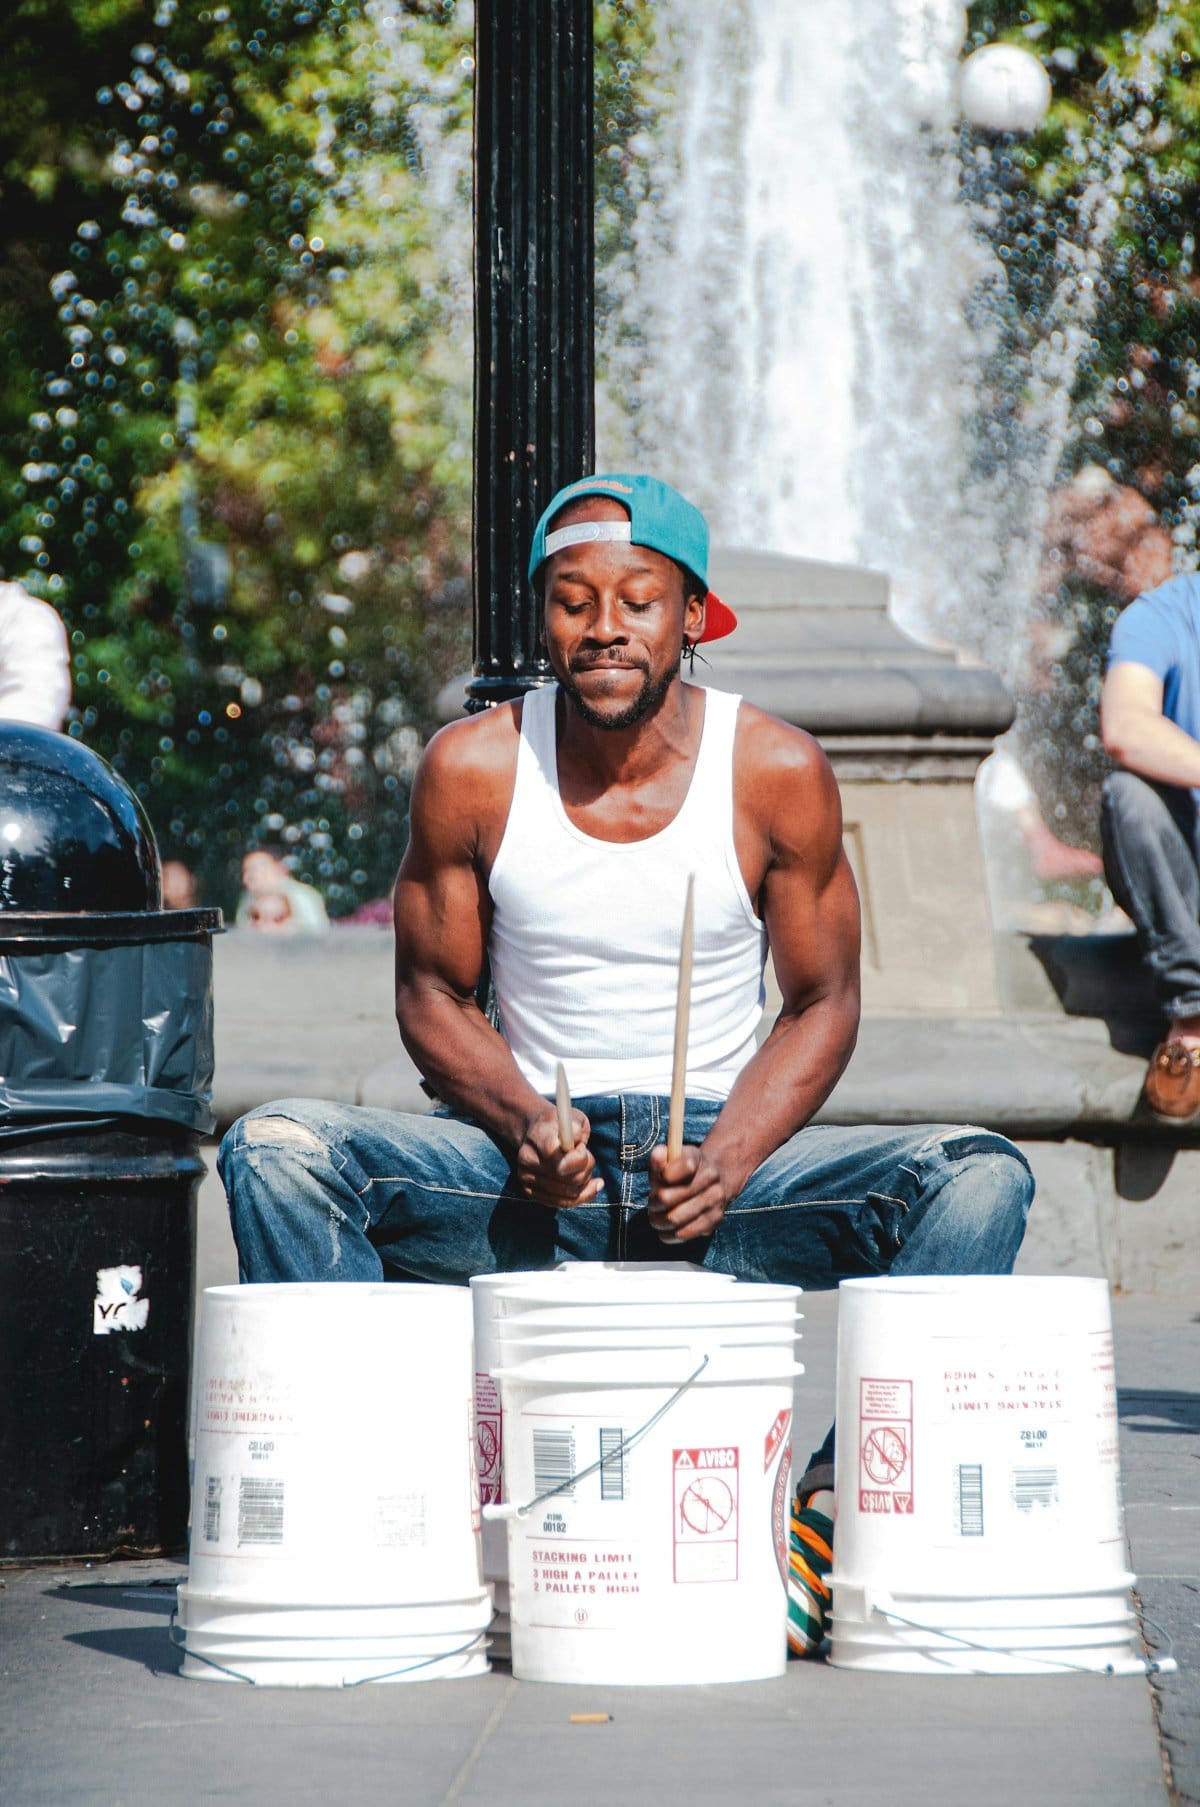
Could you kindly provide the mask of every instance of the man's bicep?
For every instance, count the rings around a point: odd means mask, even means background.
[[[776,977],[786,1009],[798,1011],[822,996],[857,1000],[859,981],[860,915],[857,889],[849,863],[843,852],[822,884],[812,884],[801,871],[778,871],[766,889],[765,917]]]
[[[415,778],[410,811],[410,837],[394,889],[397,984],[434,980],[466,998],[474,991],[481,972],[490,915],[490,900],[477,866],[475,830],[460,801],[470,791],[445,761],[427,757]]]
[[[763,890],[764,915],[777,978],[787,1008],[797,1009],[821,996],[858,997],[861,916],[857,889],[843,842],[840,798],[836,782],[823,755],[804,776],[777,832],[774,859]]]
[[[1150,667],[1135,662],[1123,660],[1110,666],[1103,683],[1101,703],[1102,709],[1109,718],[1115,715],[1130,712],[1161,714],[1165,687],[1163,677]]]

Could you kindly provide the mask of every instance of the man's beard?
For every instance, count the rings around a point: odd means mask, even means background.
[[[669,669],[658,681],[652,681],[648,672],[644,673],[641,690],[633,700],[616,714],[602,712],[586,701],[576,684],[573,674],[569,671],[557,681],[578,715],[589,725],[598,729],[611,731],[627,729],[642,721],[657,708],[667,693],[677,674],[676,670]]]

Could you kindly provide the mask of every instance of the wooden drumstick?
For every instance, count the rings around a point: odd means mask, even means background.
[[[556,1104],[560,1145],[563,1152],[571,1152],[575,1146],[575,1139],[571,1107],[570,1092],[564,1066],[560,1060],[556,1067]]]
[[[676,1161],[682,1151],[689,1023],[694,941],[694,874],[688,877],[680,953],[674,1039],[673,1065],[667,1140],[668,1161]]]

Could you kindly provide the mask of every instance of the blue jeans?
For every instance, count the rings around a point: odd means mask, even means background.
[[[1200,1014],[1200,824],[1191,790],[1154,783],[1126,770],[1110,774],[1103,789],[1101,816],[1105,872],[1113,896],[1136,924],[1142,953],[1153,974],[1160,1002],[1172,1017]]]
[[[1003,1137],[982,1129],[927,1126],[903,1129],[810,1125],[791,1138],[759,1167],[711,1237],[679,1245],[662,1244],[648,1221],[649,1152],[666,1137],[667,1098],[626,1095],[577,1099],[591,1124],[590,1144],[605,1191],[593,1202],[558,1212],[517,1195],[508,1157],[481,1127],[444,1109],[417,1116],[311,1100],[285,1100],[262,1107],[235,1123],[221,1144],[218,1166],[229,1200],[243,1281],[378,1281],[386,1277],[463,1284],[474,1274],[549,1267],[563,1260],[685,1260],[748,1280],[827,1290],[845,1278],[928,1273],[994,1274],[1012,1271],[1032,1197],[1034,1180],[1024,1156]],[[685,1140],[700,1144],[719,1112],[716,1102],[687,1101]],[[809,1467],[804,1486],[832,1485],[832,1434]]]

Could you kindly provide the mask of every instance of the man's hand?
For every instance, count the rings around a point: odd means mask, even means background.
[[[516,1183],[522,1195],[534,1202],[554,1208],[567,1208],[593,1200],[603,1190],[603,1179],[593,1177],[595,1160],[587,1144],[591,1125],[582,1111],[571,1110],[576,1145],[568,1152],[562,1151],[556,1110],[548,1104],[544,1111],[531,1120],[518,1149],[515,1165]]]
[[[711,1235],[721,1222],[727,1205],[735,1193],[717,1163],[700,1147],[685,1144],[677,1160],[669,1161],[667,1148],[661,1145],[652,1151],[650,1158],[650,1187],[648,1209],[651,1225],[665,1243],[677,1243]]]

